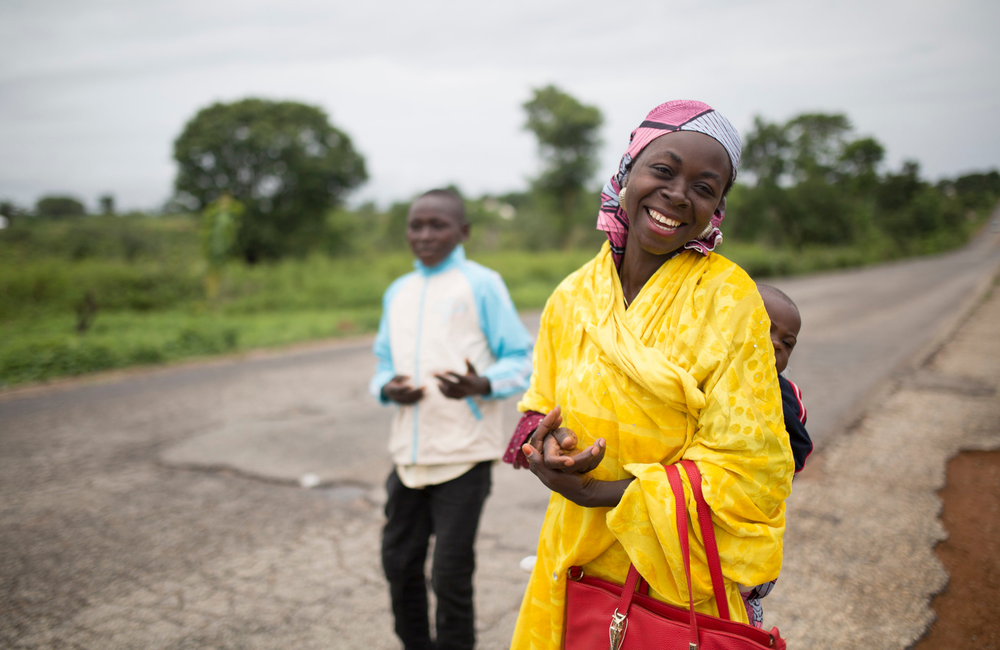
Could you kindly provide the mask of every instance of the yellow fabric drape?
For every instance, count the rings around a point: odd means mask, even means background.
[[[737,584],[757,585],[777,578],[781,566],[785,500],[790,492],[794,466],[783,423],[781,401],[769,335],[770,323],[752,280],[735,264],[716,254],[704,256],[687,250],[665,263],[645,285],[628,309],[607,243],[596,258],[562,282],[547,302],[535,350],[533,382],[518,407],[544,413],[561,404],[565,426],[575,431],[583,448],[602,436],[607,442],[606,456],[592,476],[603,481],[636,477],[616,508],[582,508],[553,493],[543,523],[535,565],[518,618],[511,649],[559,649],[563,642],[566,569],[579,564],[589,574],[623,583],[631,561],[650,584],[652,596],[687,608],[687,590],[674,516],[674,503],[662,464],[692,459],[703,473],[703,493],[712,510],[731,617],[747,622]],[[691,526],[692,576],[696,610],[717,616],[700,530]],[[698,520],[686,474],[682,472],[691,522]]]

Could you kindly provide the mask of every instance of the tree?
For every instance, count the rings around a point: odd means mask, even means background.
[[[304,252],[320,241],[328,209],[338,206],[345,195],[367,179],[364,159],[354,148],[348,136],[330,124],[326,113],[319,108],[295,102],[279,102],[257,99],[247,99],[229,104],[218,103],[201,110],[187,124],[174,144],[174,157],[179,166],[175,187],[180,199],[199,211],[227,193],[246,207],[236,238],[238,252],[250,263]]]
[[[0,201],[0,215],[5,221],[6,227],[12,225],[15,221],[19,221],[22,216],[26,214],[29,211],[20,207],[10,200]]]
[[[1000,198],[1000,172],[994,169],[988,172],[967,174],[957,178],[952,184],[953,189],[959,200],[966,208],[977,209],[991,209]]]
[[[878,166],[883,161],[885,153],[884,147],[874,139],[869,137],[855,140],[845,145],[840,156],[840,169],[842,176],[848,183],[854,193],[864,196],[870,196],[879,183]]]
[[[36,214],[40,217],[47,217],[56,218],[78,216],[86,214],[85,206],[78,200],[69,196],[45,196],[37,201],[36,206]]]
[[[747,135],[742,153],[741,172],[750,172],[755,178],[758,185],[766,184],[779,185],[787,171],[791,143],[785,126],[765,121],[758,116],[754,118],[754,126]]]
[[[115,200],[113,195],[111,193],[102,195],[99,199],[101,214],[106,215],[111,215],[115,214]]]
[[[755,181],[752,186],[734,195],[734,234],[739,237],[762,239],[799,248],[807,244],[847,244],[864,238],[870,230],[862,221],[871,211],[872,196],[879,183],[877,167],[884,156],[884,148],[871,137],[847,142],[852,124],[843,114],[806,113],[795,117],[783,124],[771,123],[757,117],[746,139],[742,166]]]
[[[810,178],[822,177],[826,180],[833,180],[831,176],[835,170],[844,145],[844,137],[851,131],[852,127],[847,117],[842,114],[829,114],[816,113],[799,115],[784,125],[791,143],[792,153],[792,171],[798,181]]]
[[[202,252],[208,264],[208,268],[205,278],[206,297],[214,305],[217,299],[225,262],[230,258],[245,208],[241,203],[232,199],[227,193],[205,208],[202,215],[201,234]]]
[[[574,223],[574,218],[586,188],[596,169],[596,155],[600,142],[598,131],[604,121],[598,107],[583,104],[554,86],[550,85],[534,91],[533,98],[523,105],[527,115],[525,128],[533,132],[538,141],[539,153],[545,167],[534,183],[535,188],[553,200],[559,219],[557,230],[563,244],[567,241]]]

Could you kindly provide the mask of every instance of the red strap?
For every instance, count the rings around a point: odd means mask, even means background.
[[[636,585],[640,578],[640,575],[632,563],[630,566],[626,581],[623,587],[617,611],[617,613],[622,615],[627,616],[636,587]]]
[[[701,487],[701,475],[695,464],[690,461],[681,461],[690,481],[697,505],[698,517],[712,578],[715,600],[721,617],[729,620],[729,613],[710,509],[704,499]],[[689,596],[690,634],[689,647],[696,648],[700,645],[691,578],[688,515],[683,483],[676,465],[665,465],[664,468],[673,494],[675,506],[675,517],[679,542],[682,552]],[[616,614],[627,617],[636,587],[641,578],[634,564],[630,564],[629,572],[622,590]]]
[[[676,466],[664,466],[674,496],[677,531],[683,557],[689,595],[690,633],[690,648],[698,648],[699,639],[696,614],[694,606],[690,567],[690,557],[688,531],[688,522],[687,509],[684,494],[683,484]]]
[[[686,459],[680,462],[687,474],[696,500],[698,517],[711,576],[716,603],[720,617],[730,621],[730,615],[724,585],[721,567],[710,509],[704,498],[701,483],[701,474],[694,462]]]

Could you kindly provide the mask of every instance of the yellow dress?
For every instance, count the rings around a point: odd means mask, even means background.
[[[630,561],[650,584],[653,597],[687,608],[687,589],[674,520],[674,503],[662,464],[692,459],[701,470],[704,496],[712,510],[731,618],[748,622],[737,585],[758,585],[777,578],[781,567],[785,501],[790,492],[794,466],[783,423],[781,399],[769,335],[770,323],[755,285],[742,269],[723,257],[686,251],[666,262],[648,281],[628,309],[607,242],[596,258],[563,281],[546,303],[534,356],[534,377],[518,408],[545,413],[560,404],[565,425],[576,433],[583,448],[602,436],[607,442],[606,456],[592,476],[609,481],[635,477],[616,508],[584,508],[552,493],[537,548],[537,561],[522,603],[511,649],[557,649],[562,647],[567,568],[580,565],[587,573],[623,584]],[[690,527],[695,610],[717,615],[700,530]],[[682,472],[691,522],[698,519],[686,474]]]

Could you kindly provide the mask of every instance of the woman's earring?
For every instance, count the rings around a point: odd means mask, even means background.
[[[623,187],[620,191],[618,195],[619,201],[619,206],[623,208],[623,206],[625,199],[626,192],[626,188]]]
[[[709,224],[706,228],[698,237],[698,239],[706,239],[712,232],[714,228],[713,224]]]

